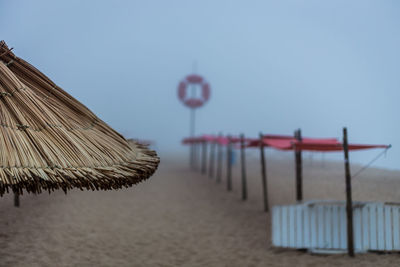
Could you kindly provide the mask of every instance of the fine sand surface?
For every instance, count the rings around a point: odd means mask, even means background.
[[[21,208],[13,208],[11,194],[0,199],[0,266],[400,266],[400,254],[364,254],[352,259],[344,255],[312,255],[301,251],[272,248],[270,240],[270,217],[262,211],[260,169],[257,156],[251,153],[248,158],[249,201],[240,201],[239,166],[233,166],[234,192],[226,192],[225,170],[222,183],[217,185],[214,179],[189,170],[185,158],[163,156],[159,171],[149,180],[130,189],[107,192],[90,192],[75,190],[65,195],[61,192],[37,195],[24,195],[21,199]],[[313,162],[304,160],[304,199],[344,199],[344,186],[343,163]],[[353,180],[355,200],[371,200],[400,202],[400,172],[370,169]],[[294,162],[292,156],[285,159],[273,159],[268,161],[268,182],[271,204],[294,203]]]

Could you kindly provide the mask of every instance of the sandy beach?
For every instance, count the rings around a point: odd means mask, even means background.
[[[13,208],[11,195],[7,195],[0,200],[0,266],[341,266],[399,266],[400,254],[364,254],[352,259],[344,255],[311,255],[305,252],[273,248],[270,241],[270,216],[262,211],[259,165],[256,154],[250,154],[248,160],[249,201],[240,201],[239,165],[235,165],[233,171],[233,192],[226,192],[225,175],[221,184],[217,185],[215,179],[190,171],[183,157],[170,157],[163,155],[159,171],[149,180],[132,188],[107,192],[83,192],[75,190],[68,193],[56,192],[51,194],[25,195],[21,198],[21,208]],[[344,199],[344,180],[342,163],[315,162],[304,159],[304,199]],[[400,172],[375,169],[369,169],[353,180],[355,200],[371,200],[400,202]],[[268,182],[271,205],[294,203],[294,165],[293,158],[274,159],[268,154]],[[352,166],[356,170],[360,166]]]

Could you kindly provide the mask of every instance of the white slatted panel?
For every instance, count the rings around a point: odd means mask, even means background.
[[[392,207],[387,205],[388,206],[384,206],[384,212],[385,224],[384,228],[385,236],[385,250],[389,251],[393,249],[392,230]]]
[[[378,246],[378,250],[383,250],[385,249],[384,230],[384,207],[380,205],[377,205],[377,230],[377,234]]]
[[[347,249],[347,231],[346,214],[345,207],[343,206],[339,206],[340,225],[340,249]]]
[[[302,248],[304,247],[303,238],[304,233],[303,224],[304,219],[303,214],[304,209],[302,205],[297,205],[296,208],[296,248]]]
[[[311,241],[310,248],[317,248],[317,215],[316,217],[317,211],[315,206],[309,208],[310,214],[310,231]]]
[[[299,248],[345,250],[347,249],[347,230],[346,209],[344,203],[331,202],[332,204],[325,202],[323,203],[317,203],[274,207],[272,211],[272,241],[274,246],[282,247]],[[390,251],[395,250],[400,251],[400,205],[377,203],[368,203],[353,207],[354,237],[354,243],[356,251],[378,250],[383,251]]]
[[[317,207],[316,205],[317,215],[317,248],[325,248],[324,239],[324,208],[322,205],[318,205]]]
[[[283,206],[281,210],[281,214],[282,222],[281,220],[282,226],[282,230],[281,241],[282,247],[288,247],[288,230],[289,232],[288,225],[288,208],[287,206]]]
[[[272,210],[272,241],[274,246],[281,246],[281,207],[277,206],[274,206]]]
[[[361,213],[361,209],[359,208],[357,208],[353,210],[353,225],[354,243],[354,249],[360,251],[362,248],[362,232]]]
[[[339,206],[336,205],[332,207],[332,235],[333,233],[332,239],[333,237],[332,244],[332,248],[337,249],[341,248],[340,247],[339,243],[340,237],[339,232],[340,234],[340,221],[339,214],[338,209],[339,211]]]
[[[365,206],[365,207],[361,209],[362,225],[362,249],[364,250],[368,250],[370,246],[370,240],[369,236],[370,230],[369,210],[369,206]]]
[[[393,206],[392,214],[393,226],[393,250],[400,250],[400,246],[399,225],[399,206]]]
[[[311,242],[311,235],[310,230],[311,232],[310,217],[309,209],[306,205],[302,207],[303,211],[304,225],[303,230],[304,228],[304,233],[303,238],[304,236],[303,243],[303,248],[306,248],[310,246]]]
[[[374,204],[370,204],[369,207],[369,215],[370,239],[370,245],[369,249],[374,250],[378,250],[378,246],[377,229],[377,206]]]
[[[289,206],[289,216],[288,214],[289,220],[289,242],[288,246],[294,248],[292,247],[296,247],[295,238],[296,234],[295,219],[295,206],[293,205],[291,206]]]
[[[325,246],[325,248],[330,249],[332,249],[333,242],[332,241],[332,207],[330,206],[324,206],[325,223],[324,228]]]

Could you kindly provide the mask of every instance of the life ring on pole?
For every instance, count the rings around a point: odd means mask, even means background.
[[[179,83],[178,88],[178,96],[181,101],[187,106],[190,108],[198,108],[202,106],[209,100],[210,96],[210,87],[209,83],[205,81],[203,77],[195,74],[191,74],[193,75],[188,75],[184,80]],[[193,97],[188,97],[188,93],[187,93],[189,85],[199,85],[201,88],[201,96],[199,97],[191,96]]]

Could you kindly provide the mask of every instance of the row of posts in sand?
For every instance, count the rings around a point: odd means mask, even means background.
[[[224,137],[221,133],[218,137],[205,135],[198,138],[194,137],[184,139],[184,143],[191,145],[190,162],[190,167],[194,170],[200,170],[202,174],[206,174],[210,177],[216,176],[216,182],[220,183],[222,179],[223,147],[226,147],[226,186],[228,191],[232,191],[232,159],[234,146],[240,150],[241,180],[241,197],[244,202],[248,197],[247,187],[246,164],[245,152],[246,148],[259,148],[260,152],[261,172],[264,212],[269,212],[267,173],[267,167],[264,147],[271,145],[265,141],[266,136],[261,132],[258,139],[248,139],[242,134],[238,137],[229,136]],[[296,198],[297,202],[303,201],[302,162],[302,150],[319,151],[343,151],[344,155],[344,159],[346,190],[346,205],[348,254],[354,257],[353,222],[352,193],[349,157],[349,150],[353,150],[375,148],[390,148],[390,146],[380,145],[353,145],[348,143],[347,128],[343,128],[343,141],[340,142],[334,139],[311,139],[303,140],[300,129],[296,130],[293,137],[281,137],[285,142],[286,146],[281,146],[281,148],[279,143],[275,148],[294,151],[295,157],[296,183]],[[207,173],[207,165],[208,143],[210,146],[208,169]],[[272,136],[271,139],[278,140],[279,136]]]

